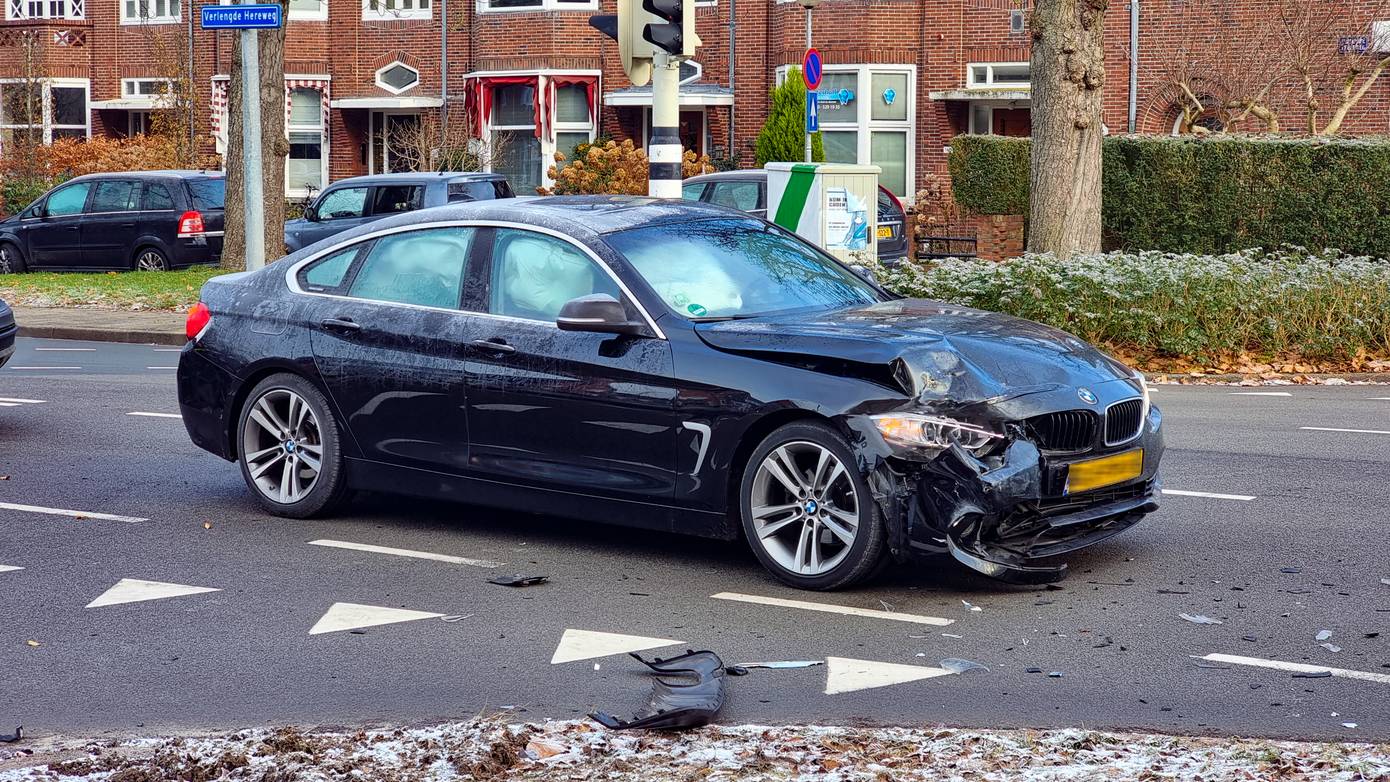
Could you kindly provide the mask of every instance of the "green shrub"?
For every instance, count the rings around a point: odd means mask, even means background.
[[[0,179],[0,215],[8,215],[20,212],[49,189],[63,180],[40,177],[14,177]]]
[[[768,162],[801,162],[804,158],[806,98],[807,92],[798,72],[789,72],[783,83],[770,89],[770,113],[756,139],[755,156],[757,166],[761,167]],[[819,163],[825,160],[821,136],[818,132],[812,135],[812,160]]]
[[[1105,246],[1109,249],[1135,249],[1218,254],[1248,248],[1274,249],[1286,245],[1339,249],[1356,254],[1390,258],[1390,139],[1330,140],[1217,137],[1107,137],[1103,144],[1103,218]],[[981,214],[1028,214],[1028,140],[967,135],[953,140],[950,161],[954,195],[963,208]]]
[[[1164,254],[1159,252],[1098,254],[1062,261],[1051,255],[1028,255],[1003,263],[978,260],[948,260],[932,266],[903,265],[878,271],[880,282],[903,295],[934,299],[1011,314],[1049,324],[1128,355],[1214,360],[1243,355],[1264,357],[1297,356],[1312,360],[1345,362],[1360,356],[1390,357],[1390,264],[1334,252],[1315,254],[1291,250],[1268,253],[1251,250],[1223,255]]]

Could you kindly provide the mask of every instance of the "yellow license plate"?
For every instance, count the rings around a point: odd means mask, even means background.
[[[892,237],[892,231],[890,226],[881,226],[877,228],[877,237],[881,239],[887,239]]]
[[[1113,455],[1071,464],[1068,469],[1066,488],[1066,494],[1075,494],[1127,481],[1136,478],[1143,472],[1143,449],[1138,449]]]

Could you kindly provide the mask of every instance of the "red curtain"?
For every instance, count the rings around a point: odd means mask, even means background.
[[[596,100],[598,84],[598,76],[589,76],[553,76],[548,79],[548,88],[546,92],[546,104],[544,108],[544,115],[548,121],[548,127],[547,140],[554,141],[555,137],[553,115],[556,105],[556,91],[560,86],[581,85],[585,87],[590,122],[596,122]]]
[[[483,127],[487,125],[492,113],[493,93],[497,87],[509,85],[524,85],[529,84],[533,86],[533,114],[535,118],[535,136],[540,137],[542,133],[543,116],[542,111],[542,97],[537,85],[538,77],[534,75],[524,75],[522,76],[497,76],[481,77],[477,79],[479,92],[478,131],[480,135]]]

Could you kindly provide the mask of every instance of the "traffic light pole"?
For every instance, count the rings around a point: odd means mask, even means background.
[[[679,134],[679,60],[659,51],[653,63],[652,76],[653,91],[652,114],[648,152],[649,166],[649,196],[657,198],[681,198],[681,191],[683,150]]]

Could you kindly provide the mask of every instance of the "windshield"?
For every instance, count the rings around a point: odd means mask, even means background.
[[[674,313],[690,319],[744,318],[802,309],[826,309],[877,302],[884,296],[834,259],[774,227],[760,221],[741,219],[718,219],[653,226],[611,234],[605,238],[630,263]]]
[[[202,211],[223,209],[225,202],[225,178],[194,179],[188,180],[188,186],[193,198],[195,209]]]

